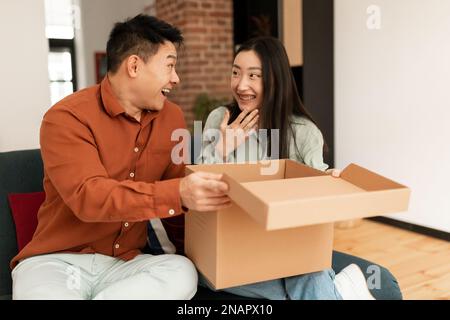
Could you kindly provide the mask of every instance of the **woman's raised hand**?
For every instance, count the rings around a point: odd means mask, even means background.
[[[221,123],[220,127],[221,135],[218,142],[216,146],[216,150],[226,159],[227,155],[233,151],[241,145],[248,138],[251,131],[253,130],[257,130],[259,117],[258,112],[258,108],[250,112],[246,110],[242,111],[236,119],[232,123],[228,125],[230,114],[228,110],[226,110],[224,118]]]

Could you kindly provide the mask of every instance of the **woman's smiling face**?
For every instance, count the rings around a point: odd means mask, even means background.
[[[263,96],[262,66],[259,58],[255,52],[253,50],[249,51],[241,51],[235,58],[232,69],[231,82],[231,89],[234,97],[242,111],[245,110],[251,111],[261,107]]]

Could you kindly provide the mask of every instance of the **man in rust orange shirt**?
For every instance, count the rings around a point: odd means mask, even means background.
[[[132,19],[116,24],[110,35],[107,46],[108,73],[100,84],[74,93],[55,104],[44,116],[41,127],[41,151],[44,164],[44,186],[46,198],[38,213],[38,227],[31,241],[11,262],[13,282],[13,299],[191,299],[197,289],[197,275],[194,265],[184,256],[172,254],[150,255],[141,252],[147,241],[147,222],[182,215],[187,208],[203,211],[215,210],[228,206],[227,187],[219,175],[199,173],[184,177],[184,166],[172,163],[171,151],[177,142],[171,139],[172,131],[185,127],[183,115],[179,107],[167,100],[166,96],[180,80],[175,70],[177,59],[177,48],[183,40],[180,30],[151,16],[139,15]]]

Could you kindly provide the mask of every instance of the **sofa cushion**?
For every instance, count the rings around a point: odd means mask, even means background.
[[[0,153],[0,241],[1,245],[0,252],[0,299],[11,294],[11,271],[9,265],[12,258],[18,253],[15,228],[13,218],[8,201],[8,194],[13,193],[23,193],[38,192],[43,190],[42,184],[43,178],[43,167],[40,152],[37,148],[36,150],[25,150]]]
[[[14,193],[8,194],[8,199],[15,224],[18,252],[30,242],[37,226],[37,214],[39,209],[45,198],[45,192],[34,192],[32,193]]]

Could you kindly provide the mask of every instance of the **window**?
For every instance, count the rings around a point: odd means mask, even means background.
[[[75,59],[75,54],[74,39],[75,35],[74,20],[75,18],[73,0],[45,0],[46,24],[46,35],[49,41],[48,69],[50,84],[51,103],[53,104],[77,90]]]

